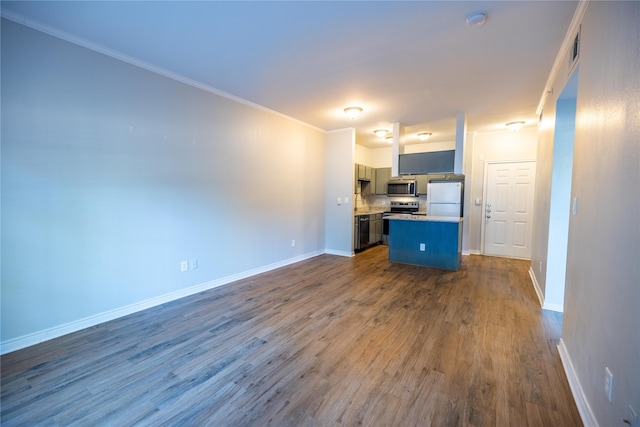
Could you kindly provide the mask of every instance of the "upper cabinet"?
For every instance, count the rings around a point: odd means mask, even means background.
[[[387,191],[387,184],[391,177],[391,167],[387,168],[379,168],[375,169],[375,175],[376,179],[375,186],[375,195],[386,195]]]
[[[368,166],[356,164],[357,174],[358,180],[365,181],[371,181],[372,177],[372,172],[374,169]]]
[[[357,193],[358,183],[359,181],[361,189],[361,193],[365,195],[370,195],[375,194],[376,179],[375,172],[377,170],[371,167],[359,164],[355,164],[354,169],[355,178],[354,187],[354,193]]]
[[[430,152],[407,154],[401,154],[399,157],[399,173],[403,175],[405,174],[418,175],[441,173],[452,173],[454,170],[455,154],[455,150],[448,150],[444,151]]]

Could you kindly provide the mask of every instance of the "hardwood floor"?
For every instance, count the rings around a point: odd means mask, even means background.
[[[455,272],[388,263],[386,246],[376,246],[352,258],[324,255],[160,306],[3,356],[0,360],[2,372],[1,419],[2,426],[64,425],[247,426],[582,426],[556,348],[560,333],[560,320],[556,314],[541,310],[528,275],[528,261],[476,256],[463,257],[462,270]]]

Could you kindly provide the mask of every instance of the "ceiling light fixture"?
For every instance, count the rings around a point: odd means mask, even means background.
[[[351,119],[355,119],[356,118],[362,113],[363,109],[360,107],[355,106],[351,106],[344,109],[344,113]]]
[[[392,144],[394,139],[393,136],[388,136],[385,138],[388,143],[391,144]]]
[[[486,12],[482,11],[477,11],[472,13],[467,16],[466,21],[467,25],[471,27],[477,27],[481,26],[486,22],[488,15]]]
[[[523,121],[514,121],[512,122],[506,123],[505,125],[509,130],[514,132],[520,130],[523,126],[525,122]]]
[[[433,134],[429,132],[423,132],[417,134],[418,138],[422,141],[427,141],[430,137]]]
[[[379,129],[374,131],[375,135],[379,138],[385,138],[386,134],[387,136],[388,131],[384,129]]]

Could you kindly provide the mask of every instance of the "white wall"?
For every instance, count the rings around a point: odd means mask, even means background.
[[[232,101],[8,21],[2,20],[2,200],[2,293],[1,310],[3,351],[22,338],[31,339],[57,327],[92,318],[165,295],[176,295],[198,286],[282,265],[325,251],[325,133],[259,108]],[[198,258],[199,268],[180,274],[179,261]]]
[[[376,151],[368,148],[361,145],[354,144],[354,163],[356,163],[368,166],[375,167],[373,164],[374,162],[372,158],[372,153]]]
[[[355,137],[355,129],[346,129],[327,133],[325,152],[327,163],[332,166],[327,168],[326,179],[326,198],[325,202],[326,216],[326,252],[350,257],[353,253],[353,209],[355,201],[353,191],[353,184],[355,179],[354,160],[354,154],[356,150]],[[342,200],[338,204],[338,198]]]
[[[483,206],[474,204],[476,198],[483,199],[484,183],[484,171],[487,162],[523,160],[536,160],[537,128],[533,127],[526,127],[516,132],[507,131],[499,133],[477,133],[469,137],[469,142],[466,148],[467,152],[464,158],[471,158],[470,164],[467,163],[466,185],[465,194],[468,194],[468,216],[466,220],[469,225],[469,232],[468,249],[470,253],[481,253],[482,249],[481,232],[483,217]]]
[[[456,141],[446,141],[444,142],[431,142],[411,144],[406,144],[404,147],[404,154],[409,154],[425,152],[429,152],[451,150],[455,150],[456,146]]]
[[[562,339],[560,348],[568,377],[586,425],[625,426],[623,419],[630,415],[628,404],[640,411],[640,197],[640,74],[640,2],[590,2],[582,19],[571,197],[578,198],[578,213],[570,216]],[[553,122],[557,98],[568,78],[565,67],[553,82],[554,94],[545,101],[543,115],[544,121],[538,153],[538,164],[547,166],[537,170],[536,200],[549,200],[553,154]],[[536,256],[545,261],[549,227],[549,207],[541,206],[534,229]],[[614,376],[613,402],[608,402],[604,392],[605,367],[609,367]]]

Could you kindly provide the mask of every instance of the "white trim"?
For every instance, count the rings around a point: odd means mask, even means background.
[[[255,103],[207,85],[184,76],[135,58],[115,50],[106,47],[85,39],[52,27],[39,21],[28,18],[20,14],[6,10],[1,10],[2,17],[41,32],[102,54],[149,71],[218,96],[228,99],[253,108],[267,112],[323,133],[327,133],[325,130]]]
[[[0,342],[0,354],[4,354],[18,350],[52,339],[131,314],[156,306],[211,289],[239,280],[253,276],[324,254],[324,251],[315,251],[253,269],[172,292],[135,303],[100,313],[81,319],[26,335]]]
[[[563,304],[547,303],[545,300],[544,294],[541,289],[534,273],[533,267],[530,266],[529,270],[529,274],[533,285],[539,300],[540,306],[541,304],[542,309],[562,313],[563,311]]]
[[[355,255],[354,252],[344,251],[334,250],[328,249],[324,252],[325,254],[334,255],[348,257],[352,257]]]
[[[547,98],[553,91],[553,84],[559,72],[566,64],[564,60],[566,54],[572,45],[576,35],[580,29],[580,27],[584,14],[589,3],[589,0],[580,0],[578,4],[570,25],[566,33],[546,83],[535,113],[539,116],[543,108]]]
[[[585,427],[599,427],[597,420],[588,402],[587,398],[581,385],[573,365],[564,341],[561,337],[558,347],[557,346],[567,379],[569,384],[577,407],[583,423]]]
[[[563,313],[563,304],[561,304],[549,303],[545,302],[542,307],[542,309],[552,311]]]
[[[481,251],[479,250],[475,250],[469,250],[467,251],[467,255],[482,255]],[[463,255],[465,255],[464,251],[463,250]]]
[[[544,295],[535,276],[534,272],[532,267],[530,266],[529,270],[529,274],[534,288],[539,300],[540,306],[544,308]]]

